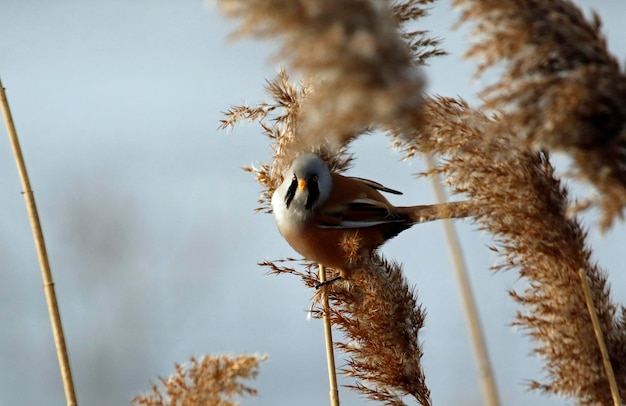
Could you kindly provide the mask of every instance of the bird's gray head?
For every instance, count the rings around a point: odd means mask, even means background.
[[[283,203],[287,209],[302,210],[308,211],[326,202],[332,189],[332,180],[330,172],[327,165],[318,155],[312,154],[301,155],[295,159],[286,175],[282,186],[287,186],[285,190],[281,190],[283,193]]]

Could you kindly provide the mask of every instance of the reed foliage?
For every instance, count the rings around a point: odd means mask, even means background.
[[[258,391],[241,381],[257,377],[260,362],[265,361],[265,356],[243,355],[234,356],[223,355],[215,356],[205,356],[198,359],[193,356],[187,364],[175,364],[175,372],[167,378],[159,378],[159,382],[152,384],[150,391],[144,394],[136,396],[131,400],[134,405],[145,406],[235,406],[237,398],[248,395],[254,396]]]

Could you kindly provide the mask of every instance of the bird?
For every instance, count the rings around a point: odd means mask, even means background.
[[[399,195],[403,193],[371,180],[355,177],[349,177],[331,172],[325,161],[318,154],[306,153],[295,157],[282,182],[272,195],[271,204],[278,230],[289,245],[306,259],[340,272],[338,277],[326,281],[330,282],[341,278],[348,279],[360,265],[346,250],[345,241],[358,241],[358,257],[366,258],[386,242],[417,223],[447,218],[470,216],[471,204],[464,202],[398,207],[390,203],[381,192]],[[324,283],[318,283],[318,288]]]

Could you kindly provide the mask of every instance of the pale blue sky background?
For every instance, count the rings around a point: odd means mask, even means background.
[[[250,41],[232,43],[225,39],[234,26],[217,12],[214,4],[194,0],[72,1],[0,0],[0,74],[6,87],[38,203],[51,259],[80,405],[126,405],[132,396],[147,389],[150,381],[170,373],[175,362],[184,362],[192,355],[250,352],[270,354],[255,383],[260,397],[243,400],[246,405],[320,405],[328,402],[322,323],[305,319],[312,293],[295,278],[265,276],[257,261],[295,255],[277,233],[271,216],[252,213],[261,188],[240,166],[270,159],[270,148],[256,125],[239,126],[233,134],[216,131],[222,111],[234,104],[264,102],[264,79],[273,77],[277,65],[269,44]],[[64,400],[38,266],[15,167],[4,129],[0,138],[0,355],[0,405],[64,405]],[[429,317],[422,333],[425,371],[435,405],[482,404],[458,290],[439,224],[427,224],[407,231],[384,248],[384,254],[403,263],[410,282],[416,286]],[[526,392],[525,381],[542,377],[538,360],[529,356],[529,340],[509,326],[517,309],[505,290],[520,286],[514,273],[492,275],[488,269],[496,260],[485,246],[490,240],[467,223],[458,223],[504,405],[562,405],[563,400]],[[386,148],[388,140],[377,135],[358,140],[354,147],[358,160],[352,174],[369,177],[406,193],[392,200],[400,205],[433,202],[430,183],[411,176],[424,168],[419,161],[399,162],[400,155]],[[447,1],[441,1],[423,26],[442,38],[451,56],[435,60],[428,70],[429,91],[474,100],[481,81],[471,81],[472,64],[459,59],[466,46],[466,30],[449,32],[456,17]],[[610,273],[616,299],[626,302],[626,276],[623,271],[624,224],[602,238],[592,227],[589,234],[597,259]],[[612,51],[623,61],[626,53],[623,31],[626,2],[615,0],[594,5],[603,18]],[[342,388],[342,404],[354,405],[366,402]],[[595,1],[580,1],[587,13]]]

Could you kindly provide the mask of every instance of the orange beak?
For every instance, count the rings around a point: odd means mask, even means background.
[[[307,184],[306,180],[302,179],[300,181],[299,179],[298,186],[299,190],[302,191],[306,188]]]

